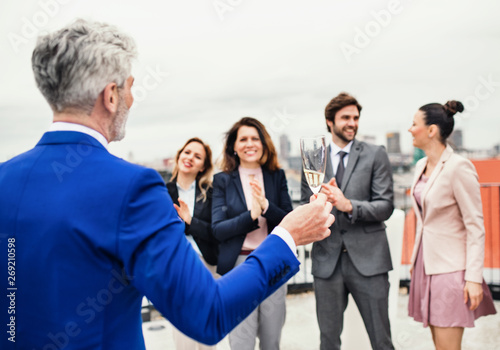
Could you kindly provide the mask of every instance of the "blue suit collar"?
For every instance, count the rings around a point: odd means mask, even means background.
[[[51,131],[44,134],[36,146],[46,145],[65,144],[78,144],[87,145],[99,148],[106,150],[106,149],[101,143],[91,136],[84,133],[79,132],[75,131]]]

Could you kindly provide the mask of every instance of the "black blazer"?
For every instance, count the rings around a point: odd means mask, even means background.
[[[219,257],[217,271],[221,275],[226,273],[233,268],[247,234],[258,228],[258,220],[252,220],[245,198],[238,170],[228,173],[221,172],[215,175],[213,185],[212,222],[213,233],[219,242]],[[272,231],[281,221],[286,214],[292,210],[291,200],[288,193],[287,181],[283,169],[273,172],[262,168],[265,193],[270,205],[263,217],[267,218],[268,234]]]
[[[193,237],[199,248],[206,262],[212,265],[217,265],[218,255],[218,243],[212,233],[211,224],[212,189],[211,187],[207,191],[207,197],[205,202],[199,197],[201,192],[196,181],[195,204],[192,220],[190,225],[186,224],[185,234]],[[176,182],[173,181],[166,184],[169,193],[174,203],[179,205],[178,198],[179,197]]]

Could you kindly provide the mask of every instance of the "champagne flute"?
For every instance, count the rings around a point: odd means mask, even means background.
[[[300,146],[304,173],[309,186],[313,193],[317,194],[319,191],[323,182],[325,173],[327,152],[326,143],[326,136],[317,136],[315,137],[304,137],[300,139]]]

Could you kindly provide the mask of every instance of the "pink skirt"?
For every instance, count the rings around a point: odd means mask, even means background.
[[[487,285],[483,279],[482,285],[483,291],[483,300],[477,309],[473,311],[469,310],[470,304],[470,299],[466,304],[464,303],[463,290],[465,283],[464,276],[466,271],[460,271],[449,273],[433,275],[429,275],[425,274],[423,258],[423,251],[422,244],[420,244],[412,274],[410,289],[408,309],[409,315],[419,322],[423,323],[424,327],[430,325],[438,327],[474,327],[474,320],[482,316],[496,314],[496,312],[491,294]]]

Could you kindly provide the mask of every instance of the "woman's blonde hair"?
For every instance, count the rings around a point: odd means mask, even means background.
[[[212,175],[213,171],[212,156],[212,152],[210,146],[202,141],[200,138],[194,137],[188,140],[183,146],[182,148],[178,150],[175,159],[175,163],[174,168],[172,174],[171,181],[175,181],[177,177],[179,169],[178,168],[178,162],[181,154],[186,147],[192,142],[196,142],[202,145],[204,149],[206,154],[204,164],[204,169],[197,174],[196,179],[199,188],[201,193],[200,196],[205,202],[207,197],[207,191],[212,185]]]

